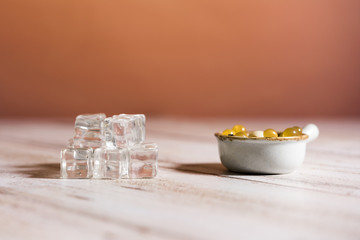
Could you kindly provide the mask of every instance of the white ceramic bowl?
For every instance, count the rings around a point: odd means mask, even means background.
[[[218,143],[220,158],[223,165],[231,171],[246,173],[263,174],[278,174],[289,173],[297,169],[304,161],[306,149],[306,143],[315,140],[319,134],[319,128],[314,124],[309,124],[303,128],[303,135],[294,137],[260,138],[247,138],[232,136],[227,136],[220,133],[215,133]]]

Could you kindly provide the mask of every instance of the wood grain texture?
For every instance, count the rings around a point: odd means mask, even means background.
[[[320,127],[320,138],[308,145],[307,154],[304,165],[294,173],[282,175],[245,175],[227,171],[220,163],[214,133],[237,123],[236,119],[187,119],[147,118],[147,140],[159,143],[159,175],[153,180],[70,180],[59,179],[59,151],[72,135],[73,125],[71,121],[63,120],[0,120],[0,239],[145,239],[265,239],[360,239],[360,119],[326,119],[311,120]],[[250,129],[263,129],[269,127],[282,129],[288,126],[307,124],[307,119],[244,119],[240,122]]]

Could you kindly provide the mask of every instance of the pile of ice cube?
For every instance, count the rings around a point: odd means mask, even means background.
[[[108,179],[131,178],[152,178],[156,176],[157,172],[157,164],[158,148],[155,143],[144,143],[145,137],[145,115],[141,114],[121,114],[106,118],[106,114],[100,113],[98,114],[92,114],[80,115],[76,117],[75,126],[75,133],[73,138],[69,140],[67,148],[61,151],[61,178],[89,178]]]

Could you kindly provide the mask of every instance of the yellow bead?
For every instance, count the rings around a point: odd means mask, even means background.
[[[248,137],[248,134],[245,132],[238,132],[234,134],[236,135],[234,136],[243,137]]]
[[[293,128],[289,128],[285,129],[282,135],[284,137],[300,136],[303,133],[299,133],[299,130],[297,128],[291,127]]]
[[[242,132],[246,132],[246,128],[242,125],[234,125],[232,129],[235,133]]]
[[[296,136],[301,136],[302,134],[302,128],[301,128],[297,126],[292,127],[296,130],[298,135]]]
[[[234,135],[234,133],[232,129],[227,129],[222,132],[223,135],[232,136]]]
[[[264,137],[270,137],[268,138],[273,137],[278,137],[278,136],[277,132],[273,129],[266,129],[264,132]]]

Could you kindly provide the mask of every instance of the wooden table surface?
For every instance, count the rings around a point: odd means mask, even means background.
[[[253,175],[239,174],[227,171],[220,163],[214,132],[230,127],[235,123],[242,123],[250,129],[261,129],[272,127],[280,130],[291,125],[306,125],[308,119],[239,119],[187,119],[155,118],[147,117],[147,140],[159,144],[159,171],[156,179],[144,180],[125,180],[59,179],[59,152],[73,134],[73,122],[68,120],[50,120],[34,119],[26,120],[6,119],[0,120],[0,239],[150,239],[328,239],[360,239],[360,119],[311,119],[320,127],[320,137],[308,145],[306,159],[301,168],[294,173],[282,175]]]

